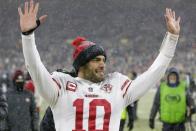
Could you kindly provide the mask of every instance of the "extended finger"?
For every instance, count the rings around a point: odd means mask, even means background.
[[[173,17],[172,10],[170,8],[169,10],[169,14],[172,19]]]
[[[174,11],[172,9],[171,12],[172,18],[174,18]]]
[[[24,14],[28,13],[28,2],[25,2],[25,8],[24,6],[25,10],[24,8]]]
[[[170,15],[169,8],[166,8],[165,18],[168,20],[170,17]]]
[[[169,14],[169,10],[170,9],[166,8],[166,13],[164,14],[168,15]]]
[[[47,15],[44,15],[39,18],[39,19],[42,25],[43,22],[44,24],[45,19],[46,21]]]
[[[166,23],[168,23],[168,16],[166,14],[165,17]]]
[[[21,8],[22,7],[18,7],[18,12],[21,17],[23,14]]]
[[[181,19],[180,15],[177,20],[177,23],[180,24]]]
[[[30,7],[29,12],[33,12],[34,6],[34,1],[32,0],[30,2]]]
[[[39,3],[36,3],[34,10],[35,15],[37,15],[39,6]]]
[[[173,18],[175,19],[175,11],[172,11]]]
[[[171,17],[170,10],[169,8],[166,8],[166,14],[167,18],[170,18]]]

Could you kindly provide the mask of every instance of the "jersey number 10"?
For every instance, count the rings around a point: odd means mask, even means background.
[[[107,100],[103,99],[93,99],[89,104],[89,110],[88,127],[88,131],[109,131],[109,127],[111,112],[111,106],[109,102]],[[83,117],[84,99],[76,99],[73,104],[76,108],[76,116],[75,129],[71,130],[74,131],[87,131],[83,129]],[[103,129],[96,129],[96,112],[97,106],[101,106],[104,107],[103,125]]]

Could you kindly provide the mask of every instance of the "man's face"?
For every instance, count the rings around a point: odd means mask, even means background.
[[[25,80],[24,82],[24,76],[23,75],[19,75],[16,79],[15,81],[15,85],[18,91],[22,91],[23,89],[24,84]]]
[[[171,73],[169,76],[169,83],[171,84],[175,84],[177,81],[177,77],[175,73]]]
[[[84,67],[84,75],[85,79],[89,80],[96,83],[99,82],[100,82],[104,79],[105,73],[105,57],[101,55],[97,56],[86,64]]]

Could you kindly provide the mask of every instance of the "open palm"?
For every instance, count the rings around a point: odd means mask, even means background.
[[[179,35],[180,31],[180,22],[181,18],[179,16],[176,21],[175,11],[173,11],[170,9],[166,8],[165,19],[166,19],[167,29],[170,33],[177,35]]]
[[[21,8],[19,6],[18,11],[20,18],[20,24],[21,30],[22,32],[26,32],[32,29],[36,28],[37,24],[36,25],[37,16],[39,5],[39,3],[34,4],[34,1],[32,0],[29,2],[25,2],[24,9],[24,13],[23,13]],[[39,19],[42,24],[45,20],[47,16],[48,15],[44,15],[39,18]]]

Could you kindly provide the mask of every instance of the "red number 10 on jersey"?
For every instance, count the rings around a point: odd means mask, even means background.
[[[89,104],[89,109],[88,126],[88,131],[109,131],[109,126],[111,114],[111,105],[107,100],[103,99],[93,99]],[[83,129],[83,117],[84,99],[76,99],[73,104],[76,108],[75,129],[71,130],[74,131],[87,131]],[[97,106],[102,106],[104,108],[103,125],[103,129],[96,129],[96,112]]]

